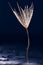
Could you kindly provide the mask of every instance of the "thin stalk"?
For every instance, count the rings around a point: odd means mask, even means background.
[[[28,60],[28,52],[30,44],[29,35],[28,29],[26,29],[27,33],[28,42],[26,52],[26,60],[28,63],[29,58]]]

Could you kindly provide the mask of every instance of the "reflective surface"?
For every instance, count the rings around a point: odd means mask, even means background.
[[[32,51],[34,50],[29,51],[29,60],[30,61],[26,62],[25,51],[26,50],[21,49],[23,50],[19,49],[17,49],[17,47],[20,48],[19,47],[14,45],[14,46],[9,45],[11,46],[5,45],[6,46],[1,45],[0,48],[0,65],[4,65],[2,64],[7,65],[5,64],[10,65],[8,64],[13,65],[43,65],[43,60],[42,56],[43,56],[41,52],[37,51]]]

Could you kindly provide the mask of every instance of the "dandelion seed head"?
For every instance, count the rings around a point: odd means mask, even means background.
[[[33,11],[34,9],[33,2],[30,7],[29,9],[27,4],[27,6],[25,6],[24,10],[20,7],[18,3],[17,2],[18,9],[20,14],[17,13],[15,9],[14,10],[11,8],[14,14],[23,27],[27,29],[29,26],[31,19],[33,15]]]

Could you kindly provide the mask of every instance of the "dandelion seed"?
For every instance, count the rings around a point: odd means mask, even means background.
[[[26,54],[27,60],[28,62],[28,51],[30,44],[29,36],[28,29],[29,25],[33,15],[33,11],[34,9],[33,2],[29,8],[28,9],[28,5],[26,6],[25,6],[24,10],[20,7],[18,3],[17,4],[20,15],[17,13],[15,9],[13,10],[9,2],[9,5],[13,12],[16,17],[21,24],[26,30],[27,32],[28,42]]]

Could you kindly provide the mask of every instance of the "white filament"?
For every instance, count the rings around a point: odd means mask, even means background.
[[[11,6],[10,7],[18,20],[22,25],[24,27],[27,29],[30,23],[33,13],[34,8],[33,3],[31,5],[29,9],[28,6],[25,6],[24,11],[18,4],[17,2],[17,4],[19,11],[20,15],[19,16],[15,9],[13,10]]]

